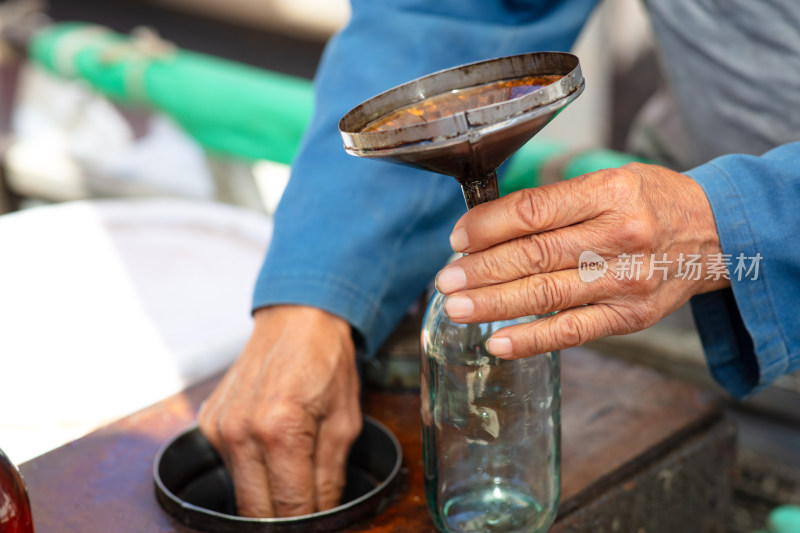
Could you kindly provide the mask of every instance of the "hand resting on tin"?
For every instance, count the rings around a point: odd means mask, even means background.
[[[242,353],[199,412],[199,428],[219,452],[232,475],[239,515],[254,517],[287,517],[307,514],[337,506],[345,483],[345,467],[350,447],[361,430],[362,418],[359,401],[359,380],[355,364],[355,352],[349,324],[340,318],[315,308],[296,305],[283,305],[256,310],[254,331]]]

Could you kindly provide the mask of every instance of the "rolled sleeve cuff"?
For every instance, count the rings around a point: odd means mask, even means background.
[[[354,336],[359,354],[374,353],[378,346],[373,346],[394,327],[382,311],[380,301],[371,297],[344,279],[327,272],[304,271],[300,272],[262,274],[257,281],[253,299],[253,310],[274,305],[304,305],[316,307],[338,316],[350,323],[354,330]]]
[[[761,390],[787,371],[788,365],[787,349],[781,333],[776,310],[770,297],[768,272],[761,268],[756,279],[745,276],[741,279],[731,273],[731,288],[693,297],[691,303],[693,312],[700,334],[710,371],[717,381],[734,396],[741,398]],[[743,198],[727,171],[711,161],[686,173],[703,187],[712,208],[723,253],[730,254],[733,261],[742,253],[745,257],[753,257],[760,252]]]

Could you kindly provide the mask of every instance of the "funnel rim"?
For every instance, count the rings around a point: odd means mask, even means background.
[[[563,52],[534,52],[479,61],[442,70],[391,88],[363,102],[346,113],[339,122],[339,128],[347,153],[362,156],[393,153],[407,146],[414,146],[418,151],[420,143],[429,143],[438,147],[461,140],[468,134],[522,117],[531,119],[552,111],[552,105],[558,103],[565,105],[580,93],[585,85],[578,59],[575,55]],[[456,113],[420,124],[380,131],[366,132],[361,131],[367,124],[391,111],[449,91],[516,77],[549,74],[562,75],[559,80],[520,97]]]
[[[542,116],[552,113],[572,102],[581,94],[585,87],[583,80],[574,91],[563,97],[537,108],[535,113],[531,112],[519,114],[500,121],[471,128],[452,137],[433,139],[423,139],[419,141],[406,143],[397,146],[369,148],[352,147],[345,145],[344,149],[350,155],[369,158],[381,158],[401,156],[405,154],[422,154],[428,151],[437,151],[466,142],[471,141],[470,137],[479,137],[496,130],[502,129],[526,122],[535,120]]]

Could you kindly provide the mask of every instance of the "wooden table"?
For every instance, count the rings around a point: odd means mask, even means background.
[[[562,499],[554,532],[586,532],[617,531],[624,533],[722,532],[729,509],[735,448],[735,429],[722,415],[718,400],[690,385],[580,348],[563,352],[562,379]],[[182,532],[190,531],[163,512],[155,501],[151,476],[153,457],[161,445],[193,421],[197,407],[218,381],[216,377],[23,465],[21,469],[29,488],[37,533]],[[408,532],[434,532],[424,501],[418,395],[369,391],[365,411],[388,425],[400,439],[405,456],[406,482],[395,503],[382,514],[347,531]]]

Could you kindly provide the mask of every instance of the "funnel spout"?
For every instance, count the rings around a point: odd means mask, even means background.
[[[496,171],[492,171],[480,178],[461,182],[462,191],[466,202],[467,208],[471,209],[475,206],[498,198],[499,194]]]

